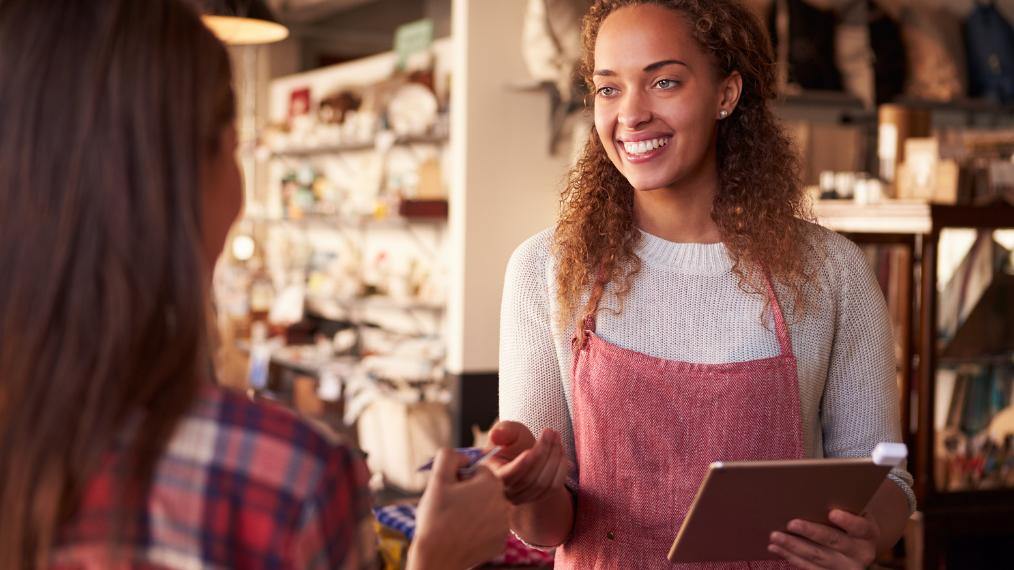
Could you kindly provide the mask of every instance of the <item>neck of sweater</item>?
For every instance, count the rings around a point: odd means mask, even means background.
[[[642,238],[635,252],[644,263],[689,273],[702,274],[717,274],[727,272],[732,269],[732,262],[723,243],[708,244],[694,243],[681,243],[671,242],[642,231]]]

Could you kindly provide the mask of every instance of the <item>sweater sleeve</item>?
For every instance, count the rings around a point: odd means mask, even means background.
[[[827,457],[868,457],[878,442],[901,442],[900,411],[892,326],[884,297],[874,275],[859,248],[841,236],[834,235],[830,244],[827,271],[827,280],[836,301],[834,337],[821,409],[824,451]],[[913,480],[903,464],[891,471],[889,477],[902,488],[908,498],[910,513],[915,511],[915,498],[911,487]]]
[[[543,428],[549,427],[558,432],[567,451],[569,463],[568,478],[572,485],[577,479],[577,469],[574,451],[574,438],[565,387],[564,369],[569,363],[560,361],[552,324],[552,307],[548,277],[549,243],[552,237],[552,230],[547,230],[526,241],[513,253],[507,269],[501,311],[499,366],[499,385],[500,419],[521,422],[537,437]]]

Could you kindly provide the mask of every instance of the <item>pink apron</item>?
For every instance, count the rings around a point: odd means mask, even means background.
[[[575,450],[580,468],[575,527],[571,539],[557,550],[556,568],[577,570],[670,568],[705,569],[792,568],[786,561],[672,565],[666,557],[710,463],[717,461],[756,460],[802,458],[801,426],[796,363],[782,313],[769,281],[768,289],[781,356],[731,364],[694,364],[651,357],[610,344],[595,335],[594,317],[586,318],[586,341],[574,354],[571,372]]]

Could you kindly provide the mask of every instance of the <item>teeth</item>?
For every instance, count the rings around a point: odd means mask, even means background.
[[[625,142],[624,147],[627,153],[632,155],[643,154],[647,152],[658,148],[668,143],[670,139],[668,138],[658,138],[647,141],[631,142]]]

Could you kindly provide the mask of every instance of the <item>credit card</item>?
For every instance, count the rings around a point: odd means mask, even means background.
[[[459,469],[459,473],[467,474],[474,472],[477,467],[487,459],[497,453],[502,447],[496,446],[485,452],[482,448],[474,447],[453,449],[457,454],[465,456],[468,460],[468,465]],[[421,466],[416,469],[416,472],[421,472],[428,471],[432,469],[435,457],[431,459]]]

